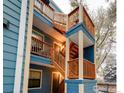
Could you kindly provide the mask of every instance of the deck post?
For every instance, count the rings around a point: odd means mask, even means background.
[[[83,32],[80,30],[78,33],[78,38],[79,52],[79,79],[82,79],[83,77]]]
[[[68,66],[69,56],[69,52],[70,42],[69,38],[66,38],[66,57],[65,62],[66,60],[65,65],[65,79],[69,79],[67,78],[68,76]]]
[[[69,27],[68,23],[69,19],[68,21],[68,14],[66,17],[66,30],[67,32]]]
[[[81,3],[79,3],[79,23],[83,22],[83,7]]]
[[[83,80],[83,32],[80,30],[78,33],[78,39],[79,53],[79,58],[78,63],[79,61],[79,77],[78,78],[82,80]],[[84,84],[79,84],[79,93],[84,93]]]
[[[69,79],[68,78],[68,72],[69,68],[68,64],[69,58],[69,54],[70,42],[69,38],[66,38],[66,55],[65,59],[66,57],[65,62],[65,80]],[[67,93],[67,84],[65,82],[65,93]]]

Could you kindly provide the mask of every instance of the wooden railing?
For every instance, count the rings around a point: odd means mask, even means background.
[[[52,54],[52,58],[53,62],[57,63],[57,65],[59,65],[64,72],[65,66],[65,57],[60,53],[62,52],[55,50],[57,49],[53,49]]]
[[[88,79],[95,79],[95,64],[94,64],[89,61],[85,59],[83,61],[83,78]],[[68,78],[73,79],[77,79],[79,74],[78,68],[79,70],[79,65],[78,58],[76,59],[74,59],[70,61],[68,61],[69,67],[69,71]]]
[[[67,15],[63,13],[61,13],[55,12],[53,8],[48,5],[47,5],[43,2],[41,1],[43,0],[35,0],[34,6],[35,8],[36,9],[51,20],[52,21],[55,28],[59,30],[63,33],[67,32],[66,31],[67,24],[68,22],[68,28],[70,28],[77,24],[79,21],[79,7],[78,7],[72,11]],[[83,22],[87,29],[94,37],[95,34],[95,30],[94,32],[95,27],[85,8],[83,6],[83,12],[82,10],[83,16]],[[68,20],[67,18],[68,15]]]
[[[47,43],[40,40],[34,37],[32,37],[31,51],[31,53],[36,55],[45,57],[50,58],[51,56],[52,46]]]
[[[63,13],[61,13],[55,12],[53,8],[52,8],[48,5],[47,5],[43,2],[41,1],[43,0],[35,0],[34,6],[35,8],[36,9],[41,13],[51,20],[52,21],[55,28],[63,32],[65,32],[66,28],[66,21],[67,15]]]
[[[94,36],[95,36],[95,27],[93,22],[92,21],[85,8],[83,6],[83,22],[90,33]]]
[[[94,36],[95,32],[95,30],[94,32],[95,27],[92,21],[87,12],[85,8],[83,6],[83,12],[82,10],[83,16],[82,20],[83,18],[83,22],[89,32]],[[69,18],[68,22],[69,26],[68,24],[68,28],[70,28],[77,24],[79,21],[79,7],[75,8],[68,16],[68,20]]]
[[[79,73],[78,64],[78,57],[77,59],[73,59],[69,61],[68,62],[69,69],[68,76],[69,79],[77,79],[78,77],[78,71]]]
[[[66,21],[67,15],[62,13],[54,12],[54,22],[53,23],[55,27],[56,28],[64,33],[66,30],[66,23],[67,19]]]
[[[33,0],[35,1],[34,6],[37,10],[47,17],[52,21],[53,21],[54,15],[54,9],[52,8],[48,5],[47,5],[43,2],[41,1],[43,0]]]
[[[61,53],[61,51],[59,51],[53,48],[53,45],[51,45],[38,39],[38,38],[32,36],[31,52],[32,54],[44,57],[49,58],[51,59],[51,63],[54,64],[56,64],[57,67],[58,65],[60,69],[64,71],[65,67],[65,58]]]
[[[75,8],[69,15],[68,13],[68,28],[70,28],[77,24],[79,21],[79,7]]]

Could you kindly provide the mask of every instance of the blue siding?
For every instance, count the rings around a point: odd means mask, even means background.
[[[79,84],[82,82],[79,80],[75,80],[71,79],[73,80],[65,80],[65,83],[67,83],[67,93],[79,93]]]
[[[84,93],[96,93],[96,91],[94,90],[96,86],[96,80],[84,80]]]
[[[42,22],[52,27],[53,27],[53,25],[49,18],[45,17],[39,13],[35,10],[34,11],[34,16],[35,16]]]
[[[84,49],[84,58],[92,62],[93,64],[94,62],[94,46],[90,46],[85,48]]]
[[[13,93],[14,84],[15,74],[16,61],[17,55],[18,38],[19,32],[20,15],[21,11],[21,0],[3,0],[3,17],[9,21],[9,27],[7,28],[3,28],[3,92],[6,93]],[[26,47],[26,37],[25,35],[25,40],[24,47]],[[27,13],[27,18],[28,16],[28,12]],[[26,29],[25,33],[26,31],[27,33],[27,28]],[[23,80],[23,76],[22,74],[22,78]],[[25,54],[24,57],[25,59]],[[28,6],[27,9],[28,10]],[[27,22],[26,25],[27,26]],[[28,21],[28,18],[27,19]],[[24,49],[25,51],[25,48]],[[23,75],[23,72],[22,73]]]
[[[31,57],[31,62],[37,62],[47,64],[51,64],[50,59],[44,57],[38,56],[32,54]]]
[[[42,87],[39,89],[29,89],[28,93],[51,93],[51,81],[52,73],[52,69],[50,68],[45,67],[31,64],[30,67],[30,68],[35,69],[42,70]]]
[[[96,80],[83,79],[83,80],[76,79],[72,80],[74,79],[70,80],[65,80],[65,82],[67,85],[67,93],[79,93],[79,84],[83,84],[84,86],[84,93],[96,93],[96,91],[94,91],[94,87],[96,87]]]
[[[80,22],[82,23],[79,23],[73,27],[69,29],[70,30],[66,32],[66,37],[68,37],[75,33],[76,33],[81,30],[81,32],[82,30],[84,34],[85,33],[90,40],[94,43],[95,43],[95,39],[90,33],[85,26],[84,23]]]
[[[67,93],[79,93],[79,88],[78,84],[70,83],[72,84],[68,84],[67,87]]]

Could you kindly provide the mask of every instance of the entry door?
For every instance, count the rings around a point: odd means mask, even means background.
[[[58,93],[59,89],[59,83],[60,75],[56,73],[52,73],[52,93]]]

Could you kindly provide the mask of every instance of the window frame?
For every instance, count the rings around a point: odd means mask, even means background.
[[[36,69],[30,69],[29,72],[30,73],[30,70],[40,72],[41,73],[40,80],[40,86],[38,87],[32,88],[28,88],[28,90],[33,90],[38,89],[42,89],[42,70]],[[30,74],[28,75],[30,76]],[[29,79],[28,78],[28,80],[29,80]]]

